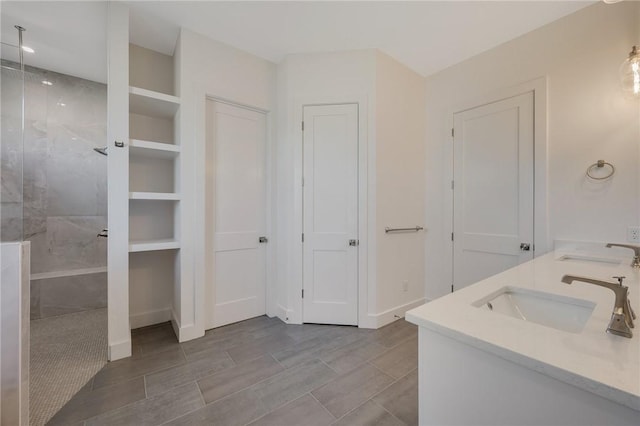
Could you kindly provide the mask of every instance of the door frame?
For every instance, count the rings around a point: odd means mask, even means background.
[[[472,98],[459,103],[448,111],[446,131],[450,132],[454,126],[454,114],[484,105],[530,92],[533,92],[534,104],[534,218],[533,254],[535,258],[548,252],[552,247],[549,231],[548,202],[548,137],[547,114],[547,77],[542,77],[514,86],[498,89],[478,97]],[[453,242],[451,238],[453,231],[454,198],[452,185],[454,168],[453,142],[455,138],[449,133],[442,139],[446,141],[444,152],[444,200],[443,204],[445,225],[444,223],[443,247],[446,247],[444,259],[444,267],[453,286]]]
[[[203,172],[204,179],[203,188],[205,197],[201,202],[204,222],[203,231],[201,238],[204,249],[204,257],[210,259],[215,255],[212,238],[207,238],[213,230],[211,221],[207,216],[209,204],[207,198],[210,187],[209,176],[207,176],[207,149],[211,149],[210,145],[213,140],[211,132],[212,128],[208,125],[209,101],[222,103],[254,111],[265,115],[265,198],[265,218],[266,226],[265,234],[268,238],[268,242],[265,247],[265,313],[273,317],[276,293],[274,282],[275,249],[273,248],[275,241],[273,221],[275,217],[273,213],[273,161],[272,112],[264,109],[216,96],[207,94],[205,98],[204,109],[204,134],[205,138]],[[213,263],[204,261],[204,271],[203,306],[205,310],[203,314],[203,322],[204,330],[210,329],[207,320],[206,310],[214,308],[208,304],[207,293],[207,285],[215,285]]]
[[[303,244],[301,240],[301,235],[303,231],[303,189],[302,184],[303,162],[303,134],[301,124],[303,120],[303,107],[308,106],[354,104],[358,105],[358,237],[359,241],[358,252],[358,279],[357,315],[359,327],[369,327],[367,308],[369,300],[376,294],[369,295],[368,288],[369,265],[368,258],[370,240],[369,235],[373,235],[368,228],[370,222],[368,205],[369,199],[369,182],[368,177],[369,161],[373,161],[368,154],[368,99],[366,95],[353,95],[351,96],[316,96],[298,97],[293,101],[294,129],[293,133],[294,149],[294,226],[295,232],[293,238],[293,273],[294,281],[289,293],[292,310],[287,316],[288,322],[302,324],[303,320],[303,302],[302,298],[303,280]]]

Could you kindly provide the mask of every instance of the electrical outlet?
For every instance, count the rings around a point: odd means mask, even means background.
[[[409,285],[409,281],[408,280],[404,280],[402,283],[402,288],[403,292],[408,292]]]
[[[636,243],[640,243],[640,226],[629,226],[627,230],[627,238],[628,242]]]

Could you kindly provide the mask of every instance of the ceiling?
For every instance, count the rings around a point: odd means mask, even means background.
[[[23,43],[36,51],[32,54],[24,53],[25,64],[29,65],[83,78],[106,83],[107,75],[106,35],[107,21],[107,3],[100,1],[8,1],[2,0],[0,4],[1,24],[0,36],[3,43],[18,44],[18,36],[14,24],[27,28],[23,35]],[[2,58],[17,61],[17,49],[2,45]]]
[[[184,27],[276,63],[280,62],[287,54],[377,48],[425,76],[434,73],[594,3],[590,1],[369,1],[348,2],[312,1],[256,2],[234,1],[127,1],[131,9],[131,40],[136,44],[168,54],[173,54],[179,28]],[[106,83],[106,3],[99,1],[45,1],[41,2],[1,1],[2,42],[18,43],[14,24],[26,26],[25,43],[36,50],[35,54],[25,56],[27,64]],[[3,49],[3,57],[9,57],[12,49]]]

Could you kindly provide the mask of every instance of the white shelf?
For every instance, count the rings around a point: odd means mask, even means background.
[[[147,116],[155,117],[172,118],[180,106],[180,99],[174,96],[141,88],[133,87],[129,87],[129,108],[130,112]]]
[[[180,245],[179,241],[172,239],[160,239],[162,240],[140,241],[130,241],[129,246],[129,252],[140,252],[155,251],[164,250],[179,249]]]
[[[129,200],[162,200],[175,201],[180,200],[180,195],[176,193],[171,193],[149,192],[129,192]]]
[[[130,151],[130,155],[152,158],[167,159],[175,159],[180,153],[180,146],[171,144],[148,141],[136,139],[130,139],[129,145]]]

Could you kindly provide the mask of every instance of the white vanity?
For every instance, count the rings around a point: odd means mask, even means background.
[[[612,257],[598,253],[557,250],[548,254],[407,312],[406,319],[419,326],[419,423],[425,425],[640,425],[640,316],[636,321],[632,339],[606,333],[614,305],[614,292],[607,288],[575,281],[570,285],[560,282],[567,273],[616,283],[612,276],[627,276],[623,284],[629,287],[629,299],[635,312],[640,312],[640,269],[630,267],[632,256]]]

